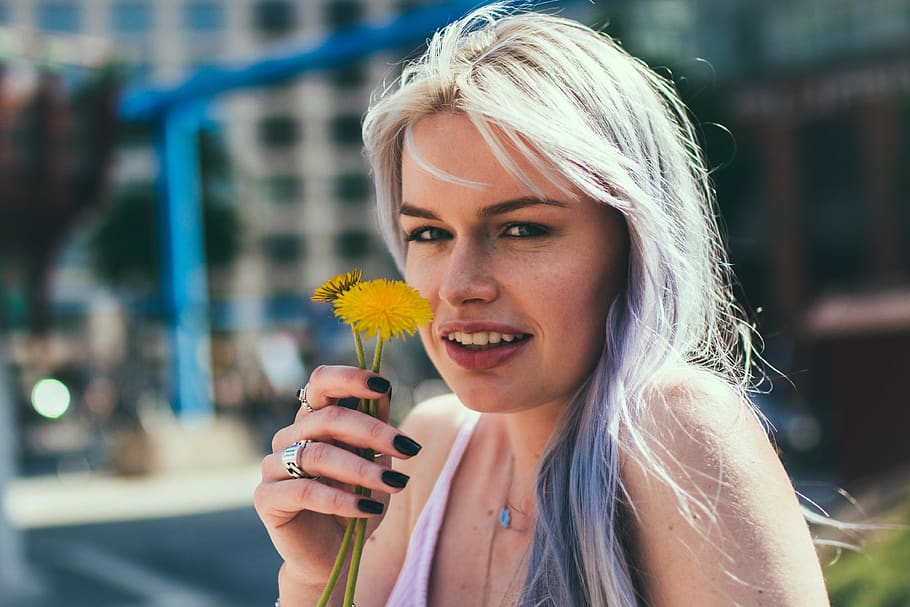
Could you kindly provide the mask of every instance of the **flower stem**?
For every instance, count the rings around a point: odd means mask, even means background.
[[[325,607],[330,599],[349,551],[350,546],[350,542],[354,532],[357,519],[349,519],[347,525],[335,562],[326,586],[317,606],[318,607]]]
[[[353,601],[357,578],[357,572],[359,568],[365,536],[366,523],[367,519],[356,519],[356,529],[353,552],[351,558],[351,563],[343,604],[344,607],[353,607]]]
[[[354,337],[357,357],[359,368],[364,369],[366,368],[365,360],[364,349],[361,337],[352,325],[351,329]]]
[[[380,370],[381,359],[384,342],[381,337],[377,337],[376,350],[375,348],[372,370],[373,372],[378,373]]]
[[[365,539],[366,519],[357,519],[354,543],[343,606],[347,607],[352,605],[363,547]],[[376,373],[380,372],[382,352],[384,341],[378,336],[373,362],[372,371]],[[371,398],[368,402],[368,412],[372,417],[377,417],[378,401]],[[372,450],[364,450],[363,456],[372,460]],[[359,493],[369,496],[371,492],[366,488]],[[362,343],[358,341],[359,356],[362,356]],[[360,337],[355,331],[355,336]]]

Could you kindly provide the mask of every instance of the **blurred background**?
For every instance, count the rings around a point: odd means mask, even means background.
[[[375,227],[368,174],[360,150],[360,120],[375,86],[395,76],[402,59],[419,53],[429,32],[478,3],[390,0],[0,0],[0,519],[0,605],[147,606],[270,605],[279,562],[251,507],[259,466],[274,431],[294,417],[296,392],[316,363],[353,361],[350,334],[308,298],[314,287],[339,272],[360,266],[368,277],[396,275]],[[695,116],[709,157],[741,300],[764,340],[767,375],[755,400],[774,424],[782,457],[801,494],[845,521],[910,522],[910,403],[903,380],[910,340],[910,0],[600,0],[543,2],[539,5],[604,29],[676,84]],[[847,538],[821,530],[820,538],[864,544],[864,553],[824,552],[833,605],[910,605],[910,534],[898,528]],[[444,390],[416,341],[388,347],[383,370],[396,386],[393,417],[400,420],[415,401]]]

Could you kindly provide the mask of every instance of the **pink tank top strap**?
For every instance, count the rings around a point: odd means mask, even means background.
[[[465,417],[457,434],[446,461],[427,501],[417,520],[409,542],[405,559],[395,585],[386,603],[386,607],[426,607],[429,581],[435,549],[441,524],[445,513],[451,482],[468,444],[480,415],[476,411],[466,410]]]

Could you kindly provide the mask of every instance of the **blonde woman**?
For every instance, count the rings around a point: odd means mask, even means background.
[[[388,381],[351,367],[323,366],[313,372],[296,422],[277,433],[255,498],[258,511],[284,561],[279,577],[280,607],[315,606],[329,575],[348,516],[371,518],[356,599],[358,607],[401,606],[819,606],[828,604],[820,568],[796,495],[746,395],[748,334],[730,294],[728,269],[715,222],[711,188],[690,122],[672,87],[607,37],[571,20],[538,13],[515,13],[497,6],[483,8],[435,34],[425,55],[406,66],[399,81],[377,95],[364,120],[364,140],[373,172],[382,230],[405,279],[431,302],[436,319],[420,333],[426,351],[453,394],[418,405],[398,429],[388,424]],[[374,419],[343,406],[350,397],[381,397],[382,419]],[[297,462],[303,478],[290,477],[280,458],[284,447],[309,439]],[[344,448],[369,447],[385,455],[371,463]],[[355,483],[375,490],[370,500],[352,493]]]

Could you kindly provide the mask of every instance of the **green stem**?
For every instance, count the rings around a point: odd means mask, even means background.
[[[346,589],[343,602],[343,607],[353,607],[353,601],[357,578],[357,572],[359,568],[365,536],[366,525],[367,519],[356,519],[356,532],[354,540],[354,547],[351,559],[351,566],[348,577]]]
[[[330,599],[349,551],[350,546],[350,542],[354,532],[357,519],[349,519],[347,525],[335,562],[326,586],[317,606],[318,607],[325,607]]]
[[[379,373],[380,369],[381,360],[383,347],[384,343],[381,337],[377,337],[377,341],[376,348],[374,354],[372,370],[375,373]]]
[[[354,543],[343,606],[348,607],[353,604],[354,593],[365,539],[366,519],[357,519],[356,531]],[[373,362],[372,371],[376,373],[380,372],[382,352],[384,341],[378,336]],[[378,401],[371,398],[368,403],[368,412],[372,417],[377,417]],[[362,455],[372,460],[372,450],[366,449]],[[363,494],[369,496],[371,492],[363,489]]]
[[[357,357],[359,368],[364,369],[366,368],[365,359],[364,349],[361,337],[352,325],[351,329],[354,337]]]

